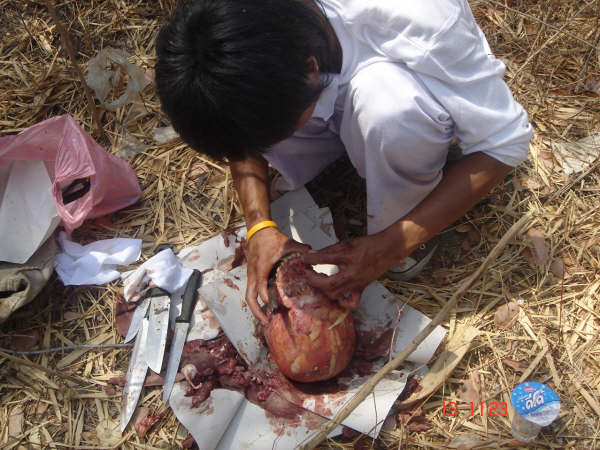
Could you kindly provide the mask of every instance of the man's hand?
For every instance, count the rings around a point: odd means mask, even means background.
[[[269,273],[276,262],[280,259],[288,254],[295,252],[305,253],[311,248],[308,246],[297,242],[291,239],[276,228],[271,227],[258,231],[250,240],[248,244],[247,269],[247,275],[248,279],[245,299],[255,317],[264,324],[267,322],[267,317],[262,310],[258,303],[257,298],[259,294],[264,304],[268,304],[268,292],[267,285]]]
[[[322,275],[308,274],[308,280],[314,286],[323,290],[344,307],[358,307],[360,295],[366,286],[377,279],[391,267],[414,251],[421,243],[426,242],[450,224],[462,216],[481,199],[511,171],[510,167],[483,153],[478,152],[464,157],[446,170],[441,182],[423,201],[408,214],[377,234],[339,243],[317,252],[307,253],[304,257],[305,262],[312,265],[322,263],[336,264],[340,269],[339,273],[329,277]]]
[[[398,261],[395,257],[400,242],[388,242],[385,233],[377,233],[377,234],[340,242],[319,251],[306,253],[303,257],[304,262],[311,265],[322,264],[336,264],[339,268],[339,272],[331,276],[316,273],[307,270],[307,280],[313,286],[322,290],[331,298],[337,301],[342,307],[356,309],[360,302],[360,297],[364,289],[371,283],[376,280]],[[396,246],[393,254],[389,249]]]

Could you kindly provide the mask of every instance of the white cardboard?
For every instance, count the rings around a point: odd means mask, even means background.
[[[185,267],[206,271],[203,285],[199,291],[203,298],[221,306],[225,334],[232,340],[243,346],[243,352],[258,355],[257,360],[263,359],[266,352],[260,341],[256,338],[255,321],[244,300],[246,279],[244,265],[229,272],[217,270],[224,262],[234,257],[236,248],[247,231],[242,228],[233,233],[216,236],[199,245],[182,250],[178,255]],[[244,399],[241,403],[233,418],[215,410],[215,415],[219,415],[222,422],[229,424],[218,445],[219,449],[234,449],[293,448],[308,437],[308,431],[301,428],[291,428],[284,433],[272,428],[273,418],[265,414],[264,410]],[[410,342],[430,321],[425,315],[401,302],[382,285],[376,281],[366,289],[361,298],[361,305],[354,317],[361,317],[360,327],[373,330],[397,325],[392,356],[406,347]],[[318,208],[306,190],[301,189],[285,195],[272,204],[272,215],[283,232],[317,250],[337,242],[333,228],[331,214],[327,208]],[[366,400],[342,423],[372,437],[377,436],[383,422],[394,402],[405,387],[408,372],[395,372],[379,383],[372,395]],[[301,406],[322,416],[330,418],[349,401],[368,378],[358,376],[349,381],[350,388],[346,393],[330,399],[324,394],[319,402],[314,396],[306,396]],[[445,330],[438,326],[427,340],[421,344],[407,360],[423,364],[429,361],[445,334]],[[202,431],[207,427],[200,420],[188,421],[189,413],[174,408],[175,414],[194,436],[203,436]],[[182,390],[174,391],[171,396],[171,404],[181,402]],[[329,265],[315,268],[331,275],[337,267]],[[197,303],[195,316],[206,309],[202,301]],[[188,341],[194,336],[193,325]],[[200,448],[215,448],[208,446],[204,447],[205,439]],[[328,406],[327,410],[322,409],[323,402]]]
[[[307,411],[299,424],[290,424],[284,419],[276,418],[255,404],[246,400],[241,403],[240,407],[218,445],[217,450],[241,449],[254,450],[272,449],[277,450],[290,450],[298,448],[299,444],[307,440],[315,431],[318,424],[324,424],[326,420],[320,420]],[[338,426],[330,433],[329,437],[338,436],[341,432],[342,428]],[[307,423],[310,415],[311,426]]]
[[[185,382],[174,383],[169,403],[178,419],[193,436],[200,449],[204,450],[215,449],[227,430],[231,421],[236,415],[241,406],[247,401],[243,395],[236,391],[221,389],[216,389],[211,392],[210,396],[200,407],[192,408],[193,397],[186,397],[187,386]]]
[[[11,163],[6,184],[0,182],[4,187],[0,201],[0,257],[0,261],[22,264],[41,246],[57,227],[61,220],[56,205],[52,196],[52,184],[45,165],[44,161],[24,161],[18,160]],[[0,175],[6,176],[4,167]]]

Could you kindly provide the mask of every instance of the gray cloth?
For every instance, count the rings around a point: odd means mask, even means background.
[[[48,281],[53,272],[54,257],[57,253],[58,249],[54,236],[51,236],[30,258],[25,264],[17,264],[0,262],[0,324],[6,321],[15,310],[31,302],[43,288]]]

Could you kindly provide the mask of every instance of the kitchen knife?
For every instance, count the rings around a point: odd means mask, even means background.
[[[144,298],[138,305],[135,310],[133,314],[127,334],[124,340],[124,343],[127,343],[132,340],[136,337],[140,328],[142,321],[146,316],[150,303],[150,299]]]
[[[146,345],[143,350],[145,358],[149,368],[156,373],[161,372],[169,322],[170,295],[162,289],[158,288],[152,288],[149,293],[150,302],[149,315],[149,325]]]
[[[144,348],[146,347],[149,321],[146,317],[142,321],[140,329],[135,342],[126,376],[126,384],[123,391],[121,404],[120,425],[121,431],[124,431],[132,416],[138,402],[146,376],[148,367],[143,354]]]
[[[182,299],[181,313],[176,319],[175,331],[171,345],[165,380],[163,386],[163,402],[167,403],[169,399],[171,392],[178,370],[182,352],[188,332],[193,311],[198,288],[202,282],[202,273],[194,269],[187,283]]]
[[[250,366],[255,365],[261,358],[265,350],[265,346],[258,337],[259,333],[256,327],[257,322],[245,301],[245,294],[247,282],[246,265],[233,268],[224,278],[203,285],[199,290],[199,295],[213,314],[220,326],[240,355]]]

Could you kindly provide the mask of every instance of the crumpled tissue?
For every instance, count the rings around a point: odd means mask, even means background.
[[[128,302],[134,297],[152,281],[155,285],[168,292],[172,293],[183,287],[192,273],[192,269],[183,268],[179,260],[170,248],[168,248],[158,253],[144,263],[134,271],[122,275],[124,282],[124,297]]]
[[[110,282],[120,277],[120,272],[116,270],[116,266],[133,264],[141,255],[142,239],[118,238],[97,241],[83,246],[68,239],[65,232],[60,232],[58,241],[63,251],[55,257],[55,269],[64,285],[98,285]]]

